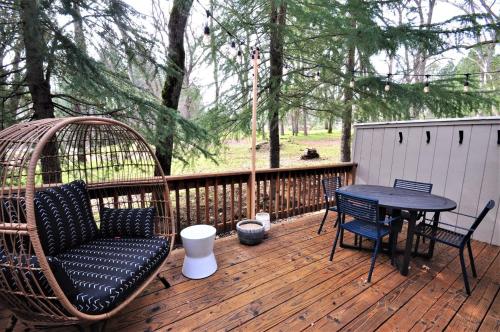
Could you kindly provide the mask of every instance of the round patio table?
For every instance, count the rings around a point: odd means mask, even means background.
[[[439,221],[439,212],[452,210],[456,208],[456,202],[447,198],[428,193],[405,189],[374,185],[352,185],[339,188],[338,191],[364,196],[378,200],[379,207],[392,210],[393,215],[400,215],[402,210],[409,211],[409,216],[406,243],[402,263],[398,264],[402,275],[407,275],[412,251],[414,232],[418,212],[435,212],[434,221]],[[434,245],[432,240],[429,249],[429,255],[432,256]]]

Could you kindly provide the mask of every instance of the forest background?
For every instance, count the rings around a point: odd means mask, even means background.
[[[252,94],[251,56],[253,47],[260,50],[258,97],[259,167],[276,167],[350,160],[352,124],[358,122],[497,115],[500,99],[499,4],[492,0],[459,1],[451,0],[362,1],[210,0],[101,0],[1,0],[0,5],[0,95],[1,129],[19,122],[51,117],[93,115],[111,117],[126,122],[141,132],[153,146],[166,174],[245,169],[249,167],[249,141]],[[305,148],[316,148],[322,157],[314,162],[298,159]]]

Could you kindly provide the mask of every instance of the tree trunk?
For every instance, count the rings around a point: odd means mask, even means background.
[[[331,134],[333,130],[333,122],[334,118],[331,114],[328,118],[327,123],[327,129],[329,134]]]
[[[341,148],[341,162],[347,162],[351,161],[351,136],[352,114],[352,110],[353,90],[349,86],[347,81],[346,86],[344,94],[344,101],[345,107],[344,111],[342,115],[342,125]],[[354,46],[350,46],[348,51],[347,64],[347,72],[351,74],[354,70],[355,62],[355,50]]]
[[[306,137],[308,135],[307,118],[307,112],[304,110],[302,110],[303,116],[303,132]]]
[[[51,98],[50,75],[50,68],[47,69],[47,74],[44,73],[44,62],[46,54],[45,43],[43,39],[43,31],[41,30],[39,2],[31,0],[20,0],[23,39],[25,47],[26,67],[26,80],[31,96],[34,113],[32,119],[34,120],[50,118],[54,118],[54,105]],[[62,182],[60,162],[58,156],[58,145],[55,138],[46,144],[42,152],[41,162],[42,174],[42,179],[44,183]]]
[[[72,14],[74,29],[74,34],[75,42],[81,52],[86,53],[87,51],[82,18],[80,9],[80,5],[78,0],[73,0],[73,9]],[[83,168],[85,168],[86,158],[86,152],[85,139],[79,138],[78,151],[77,153],[78,157],[78,162],[84,164]],[[74,107],[75,113],[80,114],[84,113],[87,114],[87,110],[85,106],[75,102]],[[80,131],[78,135],[86,135],[86,131]]]
[[[279,133],[279,120],[281,84],[283,72],[283,29],[285,25],[286,9],[286,0],[277,1],[271,0],[271,16],[270,21],[271,25],[270,38],[270,77],[269,100],[270,105],[269,112],[269,127],[270,149],[270,168],[279,168],[280,160]]]
[[[174,0],[172,7],[168,24],[168,30],[169,42],[167,54],[168,58],[167,76],[165,80],[162,92],[162,104],[171,111],[173,110],[177,111],[183,82],[185,63],[184,38],[184,34],[189,13],[192,6],[193,0]],[[166,133],[158,133],[160,138],[156,150],[156,155],[165,174],[170,176],[171,172],[174,141],[175,121],[169,113],[160,114],[159,121],[158,130],[162,131],[166,129]]]

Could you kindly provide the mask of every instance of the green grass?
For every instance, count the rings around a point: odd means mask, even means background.
[[[312,130],[307,137],[301,133],[297,136],[292,136],[290,132],[280,137],[281,148],[280,149],[280,167],[286,167],[309,166],[333,163],[340,161],[340,130],[329,134],[323,129],[321,130]],[[251,153],[250,146],[251,141],[249,137],[238,141],[228,141],[221,152],[216,157],[218,164],[208,159],[201,157],[197,158],[187,166],[183,166],[181,162],[175,161],[173,167],[173,175],[198,173],[246,170],[250,169],[250,157]],[[269,149],[264,149],[257,152],[257,168],[269,168]],[[316,148],[320,155],[320,159],[307,161],[300,160],[300,157],[306,148]],[[263,141],[259,136],[257,140],[258,143]]]

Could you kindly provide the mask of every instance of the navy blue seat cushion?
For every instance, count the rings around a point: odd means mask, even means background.
[[[129,296],[156,268],[160,266],[168,255],[170,247],[167,239],[160,237],[150,238],[108,238],[96,239],[60,254],[56,257],[67,274],[71,279],[73,285],[60,286],[64,289],[74,287],[77,292],[70,300],[79,311],[90,314],[98,314],[110,311]]]
[[[146,238],[151,238],[154,234],[154,221],[156,213],[155,208],[145,208],[123,209],[102,208],[100,212],[101,219],[100,226],[101,236],[105,238],[110,237],[123,237]]]
[[[95,239],[98,234],[98,230],[93,217],[90,202],[85,183],[79,179],[71,183],[37,192],[34,201],[37,226],[40,240],[46,255],[54,256],[76,246],[89,241]]]
[[[353,220],[340,225],[344,228],[344,229],[367,238],[376,240],[378,238],[377,229],[377,225],[374,223],[356,219]],[[382,223],[380,226],[380,236],[382,237],[388,235],[390,232],[390,228]]]

